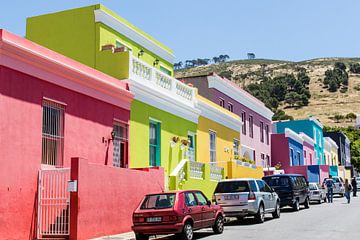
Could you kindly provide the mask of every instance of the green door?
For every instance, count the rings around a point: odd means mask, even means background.
[[[160,166],[160,152],[161,154],[160,147],[160,123],[154,121],[150,121],[149,130],[149,165],[152,166]]]

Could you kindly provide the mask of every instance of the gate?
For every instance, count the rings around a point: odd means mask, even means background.
[[[48,238],[66,239],[69,237],[70,225],[70,195],[67,188],[68,182],[70,179],[70,169],[66,168],[61,168],[57,169],[53,169],[39,170],[38,196],[37,237],[39,239],[50,239]]]

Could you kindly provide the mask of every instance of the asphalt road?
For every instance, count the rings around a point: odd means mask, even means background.
[[[350,199],[351,203],[347,205],[345,198],[334,198],[334,203],[312,204],[308,210],[303,208],[298,212],[294,212],[290,209],[284,208],[282,210],[280,219],[272,219],[271,215],[268,215],[264,224],[257,224],[250,218],[244,220],[244,222],[230,221],[226,224],[224,233],[220,235],[214,235],[211,229],[205,229],[194,234],[195,239],[210,240],[217,239],[232,240],[236,239],[257,240],[261,239],[272,240],[286,239],[297,240],[318,240],[360,239],[360,197]],[[164,239],[174,239],[173,237],[161,238]]]

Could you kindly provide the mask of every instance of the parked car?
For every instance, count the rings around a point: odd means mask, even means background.
[[[262,179],[271,187],[276,191],[280,198],[280,206],[282,207],[287,206],[291,206],[295,212],[300,210],[300,205],[302,205],[306,208],[309,208],[309,201],[310,203],[308,183],[306,179],[303,175],[293,174],[279,174],[281,175],[276,175],[266,176]]]
[[[310,201],[315,201],[319,203],[320,205],[323,201],[326,202],[327,193],[324,187],[317,183],[309,183],[310,197]]]
[[[223,180],[218,183],[214,193],[213,200],[216,204],[220,205],[223,209],[226,217],[236,217],[240,220],[246,216],[254,216],[258,223],[263,223],[265,219],[265,214],[271,213],[274,218],[280,218],[280,201],[278,196],[273,189],[268,186],[263,180],[255,179],[232,179],[228,180]]]
[[[159,193],[146,195],[138,207],[133,214],[133,224],[132,229],[136,236],[136,240],[147,240],[152,235],[175,234],[182,239],[187,240],[193,239],[193,231],[208,227],[212,227],[214,232],[217,234],[221,234],[224,229],[224,212],[220,206],[211,204],[211,203],[201,191],[180,191]]]
[[[344,181],[341,177],[337,176],[333,176],[332,179],[334,183],[333,192],[334,195],[337,194],[343,197],[345,192]],[[323,182],[322,186],[326,187],[326,181],[330,178],[325,178]]]
[[[360,177],[356,177],[357,187],[357,189],[360,189]]]

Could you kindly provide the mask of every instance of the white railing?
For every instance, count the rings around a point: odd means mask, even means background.
[[[195,88],[191,87],[168,75],[162,72],[141,60],[131,55],[130,60],[130,76],[136,77],[146,81],[151,84],[164,90],[168,91],[169,94],[179,97],[182,101],[186,101],[190,103],[194,103],[195,99]],[[135,80],[137,79],[132,79]]]
[[[190,177],[193,178],[200,179],[204,179],[204,163],[195,162],[193,161],[189,161],[190,167]]]
[[[188,160],[183,159],[176,167],[172,172],[170,175],[171,176],[175,176],[177,177],[177,181],[176,186],[183,185],[181,184],[185,181],[186,175],[185,168],[187,161]]]
[[[244,162],[240,160],[235,160],[235,163],[238,165],[247,167],[256,169],[257,168],[255,164],[247,163],[249,162]]]
[[[210,178],[211,180],[220,181],[223,177],[223,168],[215,165],[213,164],[211,164],[210,167]]]

